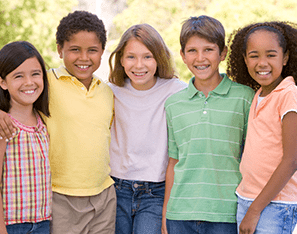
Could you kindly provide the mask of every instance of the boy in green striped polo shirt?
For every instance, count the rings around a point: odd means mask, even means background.
[[[168,128],[168,145],[169,161],[166,176],[166,186],[163,213],[162,234],[193,233],[222,233],[237,234],[236,219],[236,212],[237,198],[235,194],[235,190],[241,179],[239,168],[240,157],[245,138],[249,111],[250,106],[255,92],[249,87],[231,81],[226,74],[219,74],[219,63],[225,59],[228,50],[225,44],[225,33],[222,24],[214,18],[206,16],[190,17],[184,22],[180,35],[181,55],[185,63],[194,76],[189,82],[189,87],[169,97],[165,104]]]

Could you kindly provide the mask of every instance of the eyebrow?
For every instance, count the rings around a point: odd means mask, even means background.
[[[277,53],[277,51],[275,50],[267,50],[269,51],[265,51],[269,53],[273,52]],[[248,54],[248,55],[254,53],[258,53],[258,51],[250,51]]]

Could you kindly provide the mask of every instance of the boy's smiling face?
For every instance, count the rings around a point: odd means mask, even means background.
[[[95,32],[81,31],[71,36],[69,41],[65,41],[62,48],[59,44],[57,48],[61,59],[62,58],[65,66],[67,70],[71,75],[76,77],[88,89],[92,80],[93,73],[99,68],[101,61],[101,57],[104,51],[102,48],[102,45]]]
[[[220,62],[224,60],[227,52],[227,47],[220,53],[219,47],[218,45],[198,36],[194,35],[195,36],[190,37],[186,44],[184,51],[185,52],[181,51],[181,55],[184,62],[188,67],[195,77],[195,82],[200,82],[209,81],[221,78],[218,69]]]

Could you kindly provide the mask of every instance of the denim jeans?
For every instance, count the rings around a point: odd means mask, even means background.
[[[49,234],[50,232],[50,222],[51,221],[48,220],[44,221],[36,223],[20,223],[16,224],[8,225],[6,227],[8,234]]]
[[[114,179],[117,197],[116,231],[114,232],[117,234],[156,234],[161,233],[162,217],[162,210],[164,198],[165,186],[165,182],[148,182],[138,181],[124,180],[112,177]]]
[[[166,221],[168,234],[237,234],[237,227],[236,223],[211,222],[204,221],[200,221],[176,220],[170,220],[166,219],[168,220]]]
[[[256,229],[255,234],[291,234],[293,231],[297,221],[297,204],[288,204],[273,202],[271,202],[262,212],[258,223]],[[238,197],[237,216],[238,229],[239,231],[239,226],[252,202]]]

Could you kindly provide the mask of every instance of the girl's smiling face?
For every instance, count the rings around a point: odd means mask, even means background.
[[[0,85],[4,90],[8,90],[10,96],[10,100],[11,108],[20,107],[24,107],[26,106],[32,108],[34,103],[38,98],[41,94],[44,88],[43,78],[43,74],[41,66],[39,62],[36,57],[32,57],[27,59],[13,71],[7,75],[5,79],[1,79]]]
[[[250,35],[247,41],[247,45],[246,54],[244,55],[244,59],[249,73],[252,78],[261,85],[262,89],[261,96],[265,96],[269,94],[272,90],[276,88],[278,84],[282,81],[283,77],[281,75],[283,67],[287,62],[289,57],[287,52],[285,55],[283,50],[279,43],[277,35],[273,32],[267,31],[263,29],[259,29]]]
[[[157,68],[157,63],[151,51],[140,41],[135,38],[131,38],[127,43],[124,49],[122,58],[121,59],[121,64],[124,68],[125,72],[130,79],[131,80],[131,84],[135,89],[140,90],[147,90],[151,88],[155,85],[156,81],[155,75]]]

